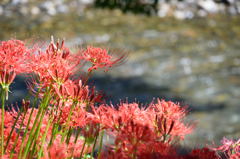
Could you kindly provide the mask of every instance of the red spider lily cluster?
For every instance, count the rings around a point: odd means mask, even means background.
[[[236,140],[237,141],[226,139],[228,138],[222,138],[224,139],[220,142],[222,142],[222,146],[216,147],[218,148],[214,148],[212,149],[218,151],[222,152],[225,157],[225,158],[234,159],[239,159],[240,157],[240,139]]]
[[[103,102],[103,95],[95,90],[94,87],[89,86],[87,81],[94,71],[98,69],[108,70],[112,66],[121,62],[125,57],[121,55],[116,57],[107,50],[90,46],[73,54],[68,48],[64,46],[64,42],[54,44],[53,40],[45,50],[28,48],[23,41],[15,40],[10,40],[8,41],[2,41],[0,45],[0,74],[1,96],[1,109],[0,128],[1,132],[0,141],[1,146],[0,151],[1,158],[8,159],[69,159],[71,158],[126,159],[220,159],[219,151],[224,152],[227,157],[232,159],[239,158],[239,141],[235,142],[226,138],[223,142],[223,146],[213,149],[208,148],[196,149],[186,154],[179,154],[178,151],[179,144],[187,134],[191,133],[194,127],[191,123],[188,124],[184,122],[187,112],[186,107],[181,107],[179,104],[168,101],[158,99],[149,104],[144,107],[137,103],[122,102],[118,105],[108,105]],[[31,79],[28,82],[30,93],[34,96],[34,101],[23,100],[22,105],[16,109],[5,105],[8,96],[9,88],[17,74],[30,74]],[[86,62],[90,62],[90,66],[86,78],[76,78],[76,73]],[[104,140],[109,136],[112,140]]]

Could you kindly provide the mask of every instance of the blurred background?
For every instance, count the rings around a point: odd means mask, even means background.
[[[118,103],[120,99],[123,100],[134,101],[145,104],[150,103],[154,97],[178,102],[183,106],[188,105],[190,112],[187,120],[196,122],[197,126],[193,134],[189,135],[182,144],[187,147],[201,147],[205,145],[218,144],[223,137],[240,138],[240,0],[234,0],[40,0],[0,0],[0,40],[7,40],[13,38],[26,40],[30,43],[42,42],[45,40],[50,41],[51,34],[56,38],[65,39],[68,46],[75,49],[89,45],[100,46],[112,49],[117,53],[127,52],[128,57],[125,63],[105,73],[100,71],[92,78],[92,82],[97,85],[98,89],[104,91],[108,97],[108,102]],[[18,77],[12,85],[13,90],[10,100],[12,102],[19,101],[24,98],[27,92],[23,77]]]

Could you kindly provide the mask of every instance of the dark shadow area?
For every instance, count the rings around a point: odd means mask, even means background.
[[[214,103],[209,103],[205,105],[201,105],[183,97],[178,96],[178,95],[173,93],[168,87],[159,87],[152,85],[150,85],[145,82],[138,77],[126,78],[115,78],[108,76],[96,77],[96,76],[91,79],[90,83],[95,85],[97,89],[98,90],[104,92],[106,96],[106,101],[107,103],[111,103],[115,105],[119,103],[121,101],[136,102],[141,103],[143,107],[144,106],[150,103],[155,99],[157,98],[162,99],[169,101],[173,101],[179,103],[183,106],[187,105],[188,106],[190,111],[193,112],[202,112],[207,111],[209,112],[223,109],[227,106],[223,103],[218,104]]]
[[[16,105],[20,106],[22,101],[22,99],[24,99],[29,98],[29,94],[27,88],[26,82],[26,78],[22,76],[17,76],[13,82],[10,86],[9,98],[7,104],[9,107],[12,104],[16,106]]]
[[[125,13],[129,11],[137,14],[141,13],[143,14],[150,15],[154,15],[156,14],[158,9],[157,10],[158,0],[147,1],[135,0],[95,0],[95,7],[104,8],[114,9],[116,8],[120,9]]]
[[[89,82],[90,86],[95,86],[97,90],[101,92],[105,95],[105,99],[106,103],[116,105],[120,103],[121,101],[126,102],[126,101],[130,103],[135,102],[139,103],[141,106],[145,106],[152,102],[155,98],[163,99],[167,101],[173,101],[179,103],[183,106],[188,106],[190,112],[205,112],[205,111],[209,112],[226,108],[226,105],[223,103],[218,104],[214,103],[209,103],[206,105],[201,105],[197,103],[179,96],[175,94],[167,87],[159,87],[152,85],[146,83],[138,77],[126,78],[115,78],[108,76],[96,76],[91,78]],[[22,99],[29,99],[30,97],[27,88],[26,82],[26,78],[22,76],[17,76],[16,78],[10,87],[11,92],[9,92],[9,96],[8,105],[15,104],[21,105]]]

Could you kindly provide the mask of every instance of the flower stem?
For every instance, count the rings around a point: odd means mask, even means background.
[[[66,136],[67,136],[69,129],[67,128],[70,128],[69,123],[74,109],[77,104],[77,102],[74,102],[71,106],[68,117],[66,123],[66,124],[63,128],[63,130],[62,128],[63,134],[61,139],[62,143],[64,141]]]
[[[23,146],[21,146],[20,152],[19,159],[23,159],[21,158],[22,156],[22,152],[23,154],[23,158],[26,158],[26,156],[30,148],[34,141],[34,138],[36,134],[38,127],[38,125],[36,124],[41,122],[41,118],[39,122],[38,118],[40,118],[38,117],[43,118],[43,115],[42,114],[44,113],[42,108],[39,109],[41,110],[39,110],[34,123],[29,135],[24,151],[23,153],[22,150]]]
[[[95,137],[93,146],[91,154],[92,158],[93,157],[95,148],[96,147],[96,143],[99,135],[98,132]]]
[[[84,143],[81,151],[80,158],[82,158],[83,153],[86,143],[86,138],[84,138]]]
[[[42,152],[43,148],[46,138],[48,131],[49,128],[52,123],[52,120],[53,119],[49,120],[44,134],[42,138],[41,139],[41,145],[40,149],[38,153],[38,158],[36,159],[40,159],[42,155]]]
[[[18,113],[18,114],[15,120],[9,135],[7,139],[7,141],[5,147],[4,154],[7,148],[13,132],[15,129],[15,125],[16,127],[17,121],[18,121],[23,109],[23,107],[21,107],[19,112]],[[21,131],[21,128],[20,129]]]
[[[4,123],[5,107],[5,101],[7,96],[8,90],[8,84],[7,86],[3,85],[5,86],[2,85],[1,96],[1,105],[2,103],[1,112],[1,156],[5,155],[4,154]]]
[[[23,158],[26,158],[28,152],[29,152],[31,145],[35,142],[38,137],[39,133],[43,118],[45,113],[50,100],[50,91],[49,87],[45,94],[43,98],[43,100],[40,105],[39,109],[34,122],[31,130],[30,131],[29,135],[24,152],[22,152],[23,147],[23,141],[22,143],[20,151],[20,155],[17,157],[20,159],[22,159],[22,153],[23,153]],[[40,116],[40,121],[39,119]],[[31,120],[30,118],[29,120]]]
[[[25,110],[24,115],[21,122],[19,130],[17,134],[17,136],[14,142],[13,147],[11,150],[10,155],[10,159],[12,159],[13,155],[14,152],[17,145],[18,140],[23,126],[27,111],[26,112]],[[28,128],[29,122],[26,127],[27,130]],[[26,134],[24,134],[23,138],[25,138]],[[30,117],[32,113],[33,112],[31,112]],[[16,121],[18,120],[17,118]],[[23,139],[22,141],[24,141]]]
[[[100,143],[98,153],[98,159],[100,159],[101,152],[103,144],[103,142],[104,130],[102,130],[100,134]]]

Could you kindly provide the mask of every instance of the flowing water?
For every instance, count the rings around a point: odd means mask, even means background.
[[[98,89],[103,90],[113,103],[119,102],[119,99],[140,102],[144,104],[151,102],[154,97],[178,102],[182,105],[188,105],[190,110],[188,121],[194,120],[197,124],[196,130],[183,142],[187,146],[203,146],[204,144],[219,143],[220,139],[224,136],[236,138],[240,137],[240,40],[240,17],[236,17],[218,16],[181,21],[169,18],[150,17],[142,15],[124,14],[117,10],[112,11],[106,10],[87,10],[83,15],[79,16],[73,14],[56,16],[49,20],[43,21],[32,18],[24,18],[14,17],[10,19],[1,19],[0,28],[0,39],[2,40],[14,37],[21,39],[26,39],[30,42],[40,41],[49,39],[51,34],[58,38],[65,38],[68,45],[75,49],[90,44],[107,47],[115,50],[116,54],[126,52],[128,56],[127,60],[121,65],[111,69],[108,73],[99,72],[93,79],[97,85]],[[15,84],[13,86],[18,99],[22,98],[22,87]]]

